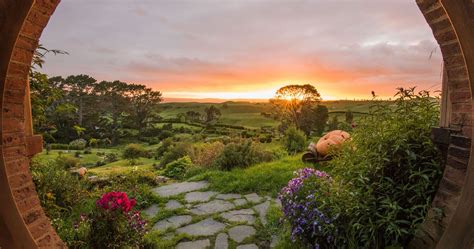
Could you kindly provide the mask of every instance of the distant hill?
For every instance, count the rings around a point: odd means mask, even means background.
[[[234,101],[226,101],[224,102],[209,102],[205,103],[201,102],[172,102],[160,104],[160,115],[165,119],[174,118],[180,113],[185,113],[188,111],[194,111],[204,113],[205,108],[213,105],[220,109],[222,115],[218,123],[243,126],[250,128],[259,128],[263,126],[270,126],[274,127],[278,126],[279,122],[271,118],[268,118],[261,115],[262,112],[271,112],[271,104],[267,102],[256,102]],[[338,100],[339,101],[323,101],[322,104],[327,106],[330,112],[337,112],[334,114],[340,116],[342,121],[345,112],[349,110],[355,112],[368,112],[371,101]]]

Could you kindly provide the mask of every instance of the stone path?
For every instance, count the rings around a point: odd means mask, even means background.
[[[267,224],[266,216],[271,204],[279,205],[278,201],[269,197],[260,196],[255,193],[243,195],[237,193],[225,194],[206,190],[210,184],[204,181],[198,182],[181,182],[158,187],[152,190],[158,197],[165,198],[165,203],[151,205],[142,212],[150,219],[159,214],[162,209],[173,214],[156,222],[152,229],[157,230],[163,235],[162,240],[171,239],[183,233],[189,236],[194,240],[179,242],[175,248],[182,249],[196,249],[203,248],[226,249],[231,248],[246,249],[269,248],[274,247],[266,241],[258,241],[256,235],[258,227]]]

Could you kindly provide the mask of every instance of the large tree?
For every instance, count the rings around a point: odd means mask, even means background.
[[[314,86],[309,84],[303,85],[288,85],[281,88],[276,91],[274,98],[270,99],[270,102],[273,106],[273,115],[283,122],[285,125],[283,126],[293,125],[300,129],[304,126],[302,122],[303,117],[308,114],[303,112],[305,108],[309,110],[321,101],[320,94]]]
[[[159,91],[155,91],[143,85],[131,84],[128,92],[128,96],[134,110],[132,114],[132,117],[138,130],[142,131],[147,128],[149,123],[160,119],[160,117],[158,116],[156,108],[162,100],[162,93]]]
[[[216,121],[217,121],[220,116],[221,116],[221,113],[219,109],[213,105],[212,105],[209,107],[205,108],[206,120],[204,121],[208,124],[211,124]]]

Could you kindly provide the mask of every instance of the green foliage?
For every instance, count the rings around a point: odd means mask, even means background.
[[[334,115],[331,119],[328,124],[328,129],[329,131],[336,130],[339,128],[339,123],[340,125],[339,118],[337,115]]]
[[[192,167],[192,162],[190,157],[189,156],[185,156],[183,157],[178,159],[174,161],[167,164],[166,165],[162,175],[164,175],[171,178],[178,179],[182,179],[186,173],[189,168]]]
[[[72,141],[68,144],[72,147],[76,148],[80,148],[81,150],[85,148],[87,144],[87,141],[83,139],[77,139]]]
[[[193,155],[194,150],[192,144],[188,142],[177,142],[179,143],[175,143],[170,147],[169,147],[168,151],[164,153],[162,158],[161,159],[160,163],[160,167],[164,167],[165,166],[169,163],[185,156],[195,157]]]
[[[142,145],[138,144],[128,144],[124,149],[122,153],[122,156],[123,158],[128,160],[130,165],[134,165],[136,164],[136,160],[144,155],[145,155],[146,152]]]
[[[244,168],[256,163],[270,161],[274,158],[271,152],[265,151],[250,140],[243,140],[241,141],[233,142],[226,145],[225,146],[222,151],[215,159],[214,163],[214,167],[224,170],[230,170],[234,168]]]
[[[105,155],[105,157],[104,161],[107,163],[111,163],[117,161],[118,161],[118,155],[115,153],[109,153]]]
[[[414,88],[406,89],[401,88],[397,94],[397,99],[394,104],[378,103],[374,106],[367,117],[362,120],[352,134],[352,142],[347,144],[340,153],[334,155],[334,159],[328,163],[333,169],[333,175],[338,182],[339,193],[335,197],[340,214],[340,230],[339,243],[350,247],[369,248],[381,248],[392,245],[400,245],[405,246],[409,241],[426,215],[441,175],[440,160],[439,153],[431,141],[430,136],[431,128],[437,124],[439,117],[439,105],[437,101],[429,96],[428,92],[415,92]]]
[[[80,160],[78,158],[67,155],[59,155],[56,159],[56,164],[62,167],[63,169],[67,170],[78,167],[79,165]]]
[[[198,166],[205,168],[209,168],[213,166],[216,159],[222,152],[223,151],[225,146],[222,142],[218,141],[216,141],[211,143],[207,143],[200,148],[199,148],[193,161]]]
[[[304,151],[307,145],[307,141],[304,133],[293,126],[291,126],[285,131],[284,146],[288,152],[288,153],[293,155],[300,152]]]
[[[59,218],[65,213],[70,212],[72,208],[88,196],[85,182],[80,180],[69,172],[64,165],[68,165],[70,163],[64,162],[76,158],[68,157],[60,157],[55,161],[50,161],[46,163],[33,159],[30,166],[33,180],[35,184],[42,205],[50,218]]]

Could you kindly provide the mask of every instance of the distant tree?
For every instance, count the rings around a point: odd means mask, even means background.
[[[209,106],[211,107],[205,108],[206,118],[206,123],[209,124],[217,120],[221,115],[221,114],[220,110],[213,105]]]
[[[193,111],[188,111],[184,114],[186,115],[186,119],[187,121],[196,122],[200,122],[202,117],[202,116],[199,112]]]
[[[274,108],[273,115],[277,117],[282,121],[293,125],[300,130],[302,127],[301,120],[303,116],[302,111],[303,107],[308,108],[312,108],[316,104],[320,102],[321,100],[320,94],[314,86],[309,84],[303,85],[288,85],[278,89],[274,97],[270,101]]]
[[[349,110],[347,111],[346,111],[345,115],[345,119],[346,123],[351,124],[353,121],[354,116],[352,112]]]
[[[339,125],[338,115],[334,115],[331,120],[328,124],[328,128],[331,132],[331,130],[335,130],[338,129]]]
[[[323,105],[318,105],[314,107],[308,106],[310,105],[306,105],[302,107],[301,112],[300,125],[301,129],[305,134],[306,136],[310,136],[311,132],[316,132],[317,135],[321,135],[324,130],[329,117],[328,112],[328,108]]]
[[[84,115],[90,115],[96,111],[97,109],[95,105],[90,102],[93,101],[92,91],[97,83],[95,79],[87,75],[80,74],[82,75],[72,75],[67,77],[62,83],[63,88],[67,91],[66,97],[77,107],[77,124],[80,126],[84,126]]]
[[[226,103],[224,103],[222,107],[224,109],[228,109],[228,104]]]
[[[128,92],[130,100],[134,109],[132,116],[133,120],[134,118],[136,128],[142,131],[147,127],[149,123],[160,119],[158,115],[156,110],[158,105],[162,100],[162,93],[158,91],[155,91],[143,85],[137,85],[133,84],[129,86],[131,87],[130,91]]]

